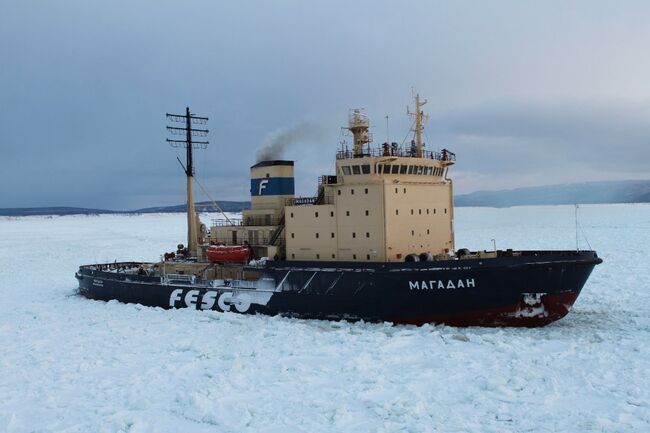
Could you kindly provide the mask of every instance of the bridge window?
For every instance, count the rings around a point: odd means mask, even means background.
[[[353,167],[352,165],[352,173],[356,175],[361,174],[361,171],[359,166],[358,165],[354,165]]]
[[[370,166],[369,164],[363,164],[361,167],[363,175],[364,174],[370,174],[371,171]]]
[[[407,172],[407,165],[401,165],[400,168],[400,174],[406,174]]]
[[[345,175],[350,175],[351,173],[350,167],[348,166],[343,166],[342,168],[344,176]]]
[[[409,165],[408,168],[408,174],[413,174],[414,170],[414,167],[411,165]]]
[[[418,167],[417,173],[418,175],[422,175],[423,170],[423,166],[418,166],[417,169]]]
[[[399,165],[392,165],[391,172],[391,174],[398,174],[399,170]]]
[[[390,172],[390,164],[384,164],[383,173],[385,174],[389,174]]]
[[[382,172],[382,165],[378,164],[376,166],[376,173],[381,174]]]

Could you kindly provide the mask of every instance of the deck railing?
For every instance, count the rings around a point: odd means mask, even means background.
[[[337,160],[346,159],[351,159],[363,157],[408,157],[413,158],[418,157],[415,150],[409,148],[405,149],[400,147],[396,148],[389,148],[382,149],[366,149],[360,154],[356,154],[351,150],[339,150],[336,156]],[[455,154],[448,150],[444,149],[439,152],[435,151],[423,150],[421,158],[428,159],[432,159],[442,161],[449,161],[454,162],[456,158]]]

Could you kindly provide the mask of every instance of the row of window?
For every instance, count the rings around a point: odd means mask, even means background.
[[[355,194],[355,191],[353,187],[351,190],[350,188],[350,194],[353,195]],[[341,194],[342,196],[342,191],[341,189],[337,189],[339,197]],[[397,186],[395,189],[395,194],[399,193],[399,189]],[[407,194],[407,189],[405,186],[403,189],[403,193]],[[365,194],[368,194],[368,188],[365,188],[364,191]]]
[[[433,215],[437,213],[437,208],[430,209],[426,208],[428,209],[424,209],[425,212],[428,216],[432,210]],[[320,217],[319,216],[319,212],[317,211],[313,213],[316,218]],[[418,214],[421,215],[423,214],[423,209],[418,209]],[[415,215],[415,209],[411,209],[410,212],[411,215]],[[369,210],[365,210],[365,215],[369,217]],[[350,210],[346,211],[346,216],[350,216]],[[334,213],[332,210],[330,213],[330,217],[334,217]],[[292,211],[290,214],[290,218],[294,218],[294,214]],[[395,212],[396,215],[399,215],[399,209],[396,209]],[[444,208],[444,214],[447,214],[447,208]]]
[[[337,258],[335,254],[331,254],[331,258],[333,259]],[[370,254],[366,254],[366,259],[369,260],[370,260]],[[357,259],[357,255],[355,254],[353,254],[353,260],[355,260]],[[291,255],[292,259],[295,259],[295,253],[292,253]],[[320,254],[316,254],[316,259],[320,259]]]
[[[351,195],[354,195],[355,191],[356,190],[352,189],[350,191]],[[365,188],[364,191],[365,194],[368,194],[368,188]],[[341,193],[341,189],[338,190],[338,195],[339,195],[343,194]]]
[[[315,218],[317,218],[319,217],[319,213],[317,210],[314,214]],[[369,216],[369,210],[365,210],[365,215],[368,216]],[[330,213],[330,217],[334,217],[334,213],[332,210]],[[294,214],[292,211],[290,214],[290,218],[294,218]],[[350,211],[346,211],[346,216],[350,216]]]
[[[418,209],[418,214],[421,215],[423,214],[423,209]],[[437,212],[437,208],[433,208],[432,210],[433,212],[431,213],[436,214]],[[411,216],[412,215],[416,214],[414,213],[415,209],[411,209],[410,212]],[[430,213],[430,209],[425,209],[427,215],[431,214]],[[399,209],[396,209],[395,212],[396,215],[399,215]],[[444,214],[447,214],[447,208],[444,208]]]
[[[320,238],[320,233],[318,232],[315,233],[315,238]],[[370,233],[366,231],[365,236],[366,238],[370,238]],[[335,233],[333,232],[331,232],[331,238],[335,238]],[[356,238],[356,232],[353,232],[352,234],[352,238]],[[291,233],[291,238],[295,238],[295,233]],[[427,229],[427,234],[429,233]]]
[[[400,174],[417,175],[442,176],[444,171],[443,167],[436,167],[415,165],[397,164],[377,164],[373,167],[369,164],[361,164],[363,165],[342,166],[341,168],[344,175],[372,174],[374,168],[374,173],[381,174]]]

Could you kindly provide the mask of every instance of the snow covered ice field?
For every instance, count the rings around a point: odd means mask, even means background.
[[[74,273],[79,264],[136,259],[155,260],[185,238],[185,215],[34,217],[0,218],[0,432],[424,432],[649,432],[650,424],[650,206],[646,205],[581,206],[581,222],[589,241],[605,262],[596,268],[569,316],[543,329],[456,328],[441,326],[410,327],[373,324],[312,321],[189,310],[168,310],[86,300],[74,295],[76,284]],[[499,248],[575,249],[574,209],[570,206],[498,209],[460,208],[456,210],[457,247],[490,249],[494,238]]]

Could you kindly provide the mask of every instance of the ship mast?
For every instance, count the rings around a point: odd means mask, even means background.
[[[348,125],[347,129],[353,134],[353,156],[356,158],[363,157],[364,153],[363,149],[364,145],[368,145],[372,140],[372,135],[369,131],[369,118],[363,113],[361,109],[352,109],[349,114]]]
[[[193,196],[193,189],[192,189],[194,177],[193,154],[193,149],[205,149],[209,143],[208,141],[197,141],[192,139],[193,136],[207,136],[208,130],[193,128],[192,123],[205,124],[209,121],[207,117],[193,116],[188,106],[184,115],[165,114],[170,121],[184,123],[186,127],[177,127],[167,126],[167,130],[174,135],[185,135],[185,140],[179,140],[167,139],[167,142],[173,147],[184,147],[186,150],[186,161],[183,167],[187,178],[187,209],[188,235],[187,248],[190,256],[195,257],[198,255],[198,239],[197,216]]]
[[[422,139],[422,135],[424,127],[424,121],[429,117],[423,113],[422,106],[424,105],[429,101],[425,99],[422,103],[419,94],[415,94],[415,112],[413,113],[410,112],[407,106],[407,114],[411,115],[415,117],[414,123],[414,127],[416,151],[416,157],[423,157],[423,150],[424,144]]]

